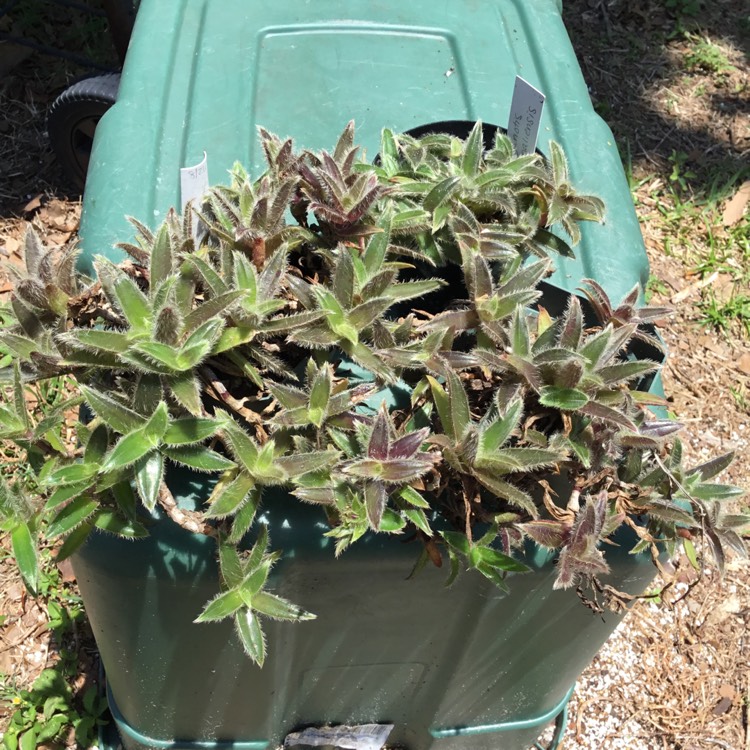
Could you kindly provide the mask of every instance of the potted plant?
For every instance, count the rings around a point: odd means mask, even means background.
[[[360,161],[350,122],[330,153],[296,152],[291,141],[260,131],[268,169],[255,180],[237,165],[230,181],[152,231],[136,220],[137,241],[120,245],[131,258],[118,266],[99,256],[96,281],[75,272],[75,253],[45,251],[31,231],[26,240],[26,272],[19,274],[1,342],[13,353],[0,435],[27,450],[37,497],[12,482],[3,484],[2,517],[28,588],[36,587],[36,533],[60,543],[57,559],[72,556],[110,680],[117,716],[127,748],[223,740],[262,748],[303,723],[395,721],[397,740],[411,747],[497,744],[492,731],[521,747],[562,707],[567,688],[617,621],[602,624],[565,589],[574,588],[595,610],[639,593],[652,575],[633,553],[650,551],[655,562],[682,546],[694,557],[698,537],[721,563],[727,546],[741,553],[749,516],[724,508],[739,490],[709,481],[732,461],[729,454],[688,470],[682,464],[678,424],[648,411],[662,403],[649,389],[662,348],[649,323],[666,312],[639,305],[639,289],[614,306],[594,279],[562,306],[544,282],[555,254],[571,255],[582,221],[602,221],[604,205],[570,186],[563,149],[551,142],[548,161],[538,154],[519,156],[499,129],[486,144],[481,122],[463,139],[441,133],[413,136],[384,132],[376,165]],[[27,383],[64,374],[75,375],[81,393],[41,418],[32,418],[23,393]],[[81,406],[74,447],[60,440],[60,426],[71,408]],[[422,617],[433,622],[397,643]],[[317,612],[324,621],[292,627],[283,621],[311,620]],[[256,666],[236,661],[239,646]],[[544,633],[563,642],[541,648]],[[581,648],[571,657],[567,636]]]

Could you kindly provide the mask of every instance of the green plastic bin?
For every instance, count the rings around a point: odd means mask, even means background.
[[[444,588],[445,571],[430,569],[407,581],[417,550],[397,537],[368,537],[334,562],[319,512],[279,494],[263,504],[274,545],[286,551],[272,581],[278,592],[319,615],[315,622],[269,626],[270,653],[262,671],[242,654],[229,625],[192,625],[202,606],[218,589],[213,542],[157,522],[150,539],[132,544],[95,533],[73,562],[107,674],[111,705],[125,750],[153,748],[273,748],[291,731],[308,725],[384,722],[396,724],[388,746],[420,750],[524,750],[564,707],[571,686],[621,619],[594,615],[569,592],[552,592],[553,561],[546,553],[529,553],[533,573],[515,577],[507,597],[478,575],[465,574],[449,591]],[[566,148],[573,184],[604,199],[609,209],[606,224],[585,226],[576,260],[558,259],[554,284],[572,292],[584,277],[596,278],[615,301],[648,276],[648,265],[629,191],[611,132],[594,112],[555,0],[455,0],[451,2],[374,0],[142,0],[123,72],[118,101],[99,124],[90,166],[81,229],[85,266],[97,252],[119,259],[114,243],[132,236],[125,214],[155,226],[180,199],[179,168],[198,163],[207,152],[210,181],[221,182],[236,159],[257,172],[263,165],[255,130],[259,124],[308,148],[331,147],[347,120],[356,119],[358,140],[374,158],[383,126],[399,131],[446,120],[476,120],[506,127],[515,76],[520,75],[547,95],[538,144],[543,153],[552,137]],[[641,592],[654,574],[651,565],[627,555],[625,544],[613,558],[612,584],[629,592]],[[181,503],[197,505],[208,490],[204,480],[177,473],[170,482]]]

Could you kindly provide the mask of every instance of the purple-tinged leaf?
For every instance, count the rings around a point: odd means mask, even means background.
[[[557,521],[547,520],[538,520],[519,524],[518,527],[538,544],[549,549],[557,549],[561,547],[568,541],[570,533],[570,526]]]
[[[407,459],[411,458],[418,452],[430,433],[430,428],[423,428],[406,435],[393,442],[389,451],[389,458],[394,459]]]
[[[592,279],[586,278],[582,280],[580,290],[586,295],[594,309],[599,322],[603,325],[607,325],[612,317],[613,309],[607,294],[598,282]]]
[[[387,494],[385,486],[382,482],[376,481],[370,481],[365,484],[364,489],[364,497],[368,521],[372,529],[376,531],[380,530],[380,526],[387,501]]]
[[[278,457],[274,461],[274,465],[280,469],[293,479],[308,473],[317,471],[329,467],[335,463],[340,455],[338,451],[334,450],[326,450],[306,453],[295,453],[291,455]]]
[[[735,453],[731,451],[727,453],[712,459],[704,463],[692,468],[687,471],[687,475],[699,474],[702,481],[710,479],[718,475],[731,465],[735,457]]]
[[[595,401],[590,401],[577,409],[579,412],[600,420],[606,421],[617,425],[635,433],[638,429],[631,419],[621,412],[617,410]]]
[[[560,334],[559,345],[566,348],[577,350],[580,344],[583,333],[583,317],[580,302],[577,296],[571,294],[569,301],[562,323],[562,329]]]
[[[371,435],[368,443],[367,454],[371,459],[384,460],[388,458],[391,444],[390,431],[390,421],[387,408],[383,402],[374,421]]]
[[[335,492],[333,487],[298,487],[290,493],[303,501],[315,504],[328,505],[333,505],[335,502]]]
[[[644,436],[653,438],[657,440],[663,439],[683,429],[684,425],[673,420],[653,420],[648,422],[644,422],[639,428],[639,433]]]
[[[605,385],[612,385],[627,381],[653,371],[659,367],[658,363],[647,360],[632,361],[623,362],[600,368],[595,373],[601,378]]]
[[[532,518],[536,519],[539,514],[538,510],[531,496],[515,485],[500,478],[488,472],[475,468],[472,472],[473,476],[488,490],[499,497],[506,500],[512,505],[527,512]]]

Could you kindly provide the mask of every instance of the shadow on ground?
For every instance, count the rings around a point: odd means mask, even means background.
[[[564,0],[564,19],[596,108],[612,128],[625,163],[646,173],[687,175],[685,187],[698,198],[730,188],[750,176],[748,157],[750,151],[748,61],[750,50],[750,14],[746,0],[580,0]],[[709,54],[717,49],[727,57],[730,67],[722,71],[713,70],[712,63],[722,66]]]

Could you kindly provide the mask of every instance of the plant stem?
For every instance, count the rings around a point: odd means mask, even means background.
[[[164,482],[162,482],[158,496],[158,501],[160,505],[172,521],[188,531],[194,533],[212,537],[218,537],[218,531],[204,520],[201,514],[195,511],[190,511],[179,508],[173,495]]]

